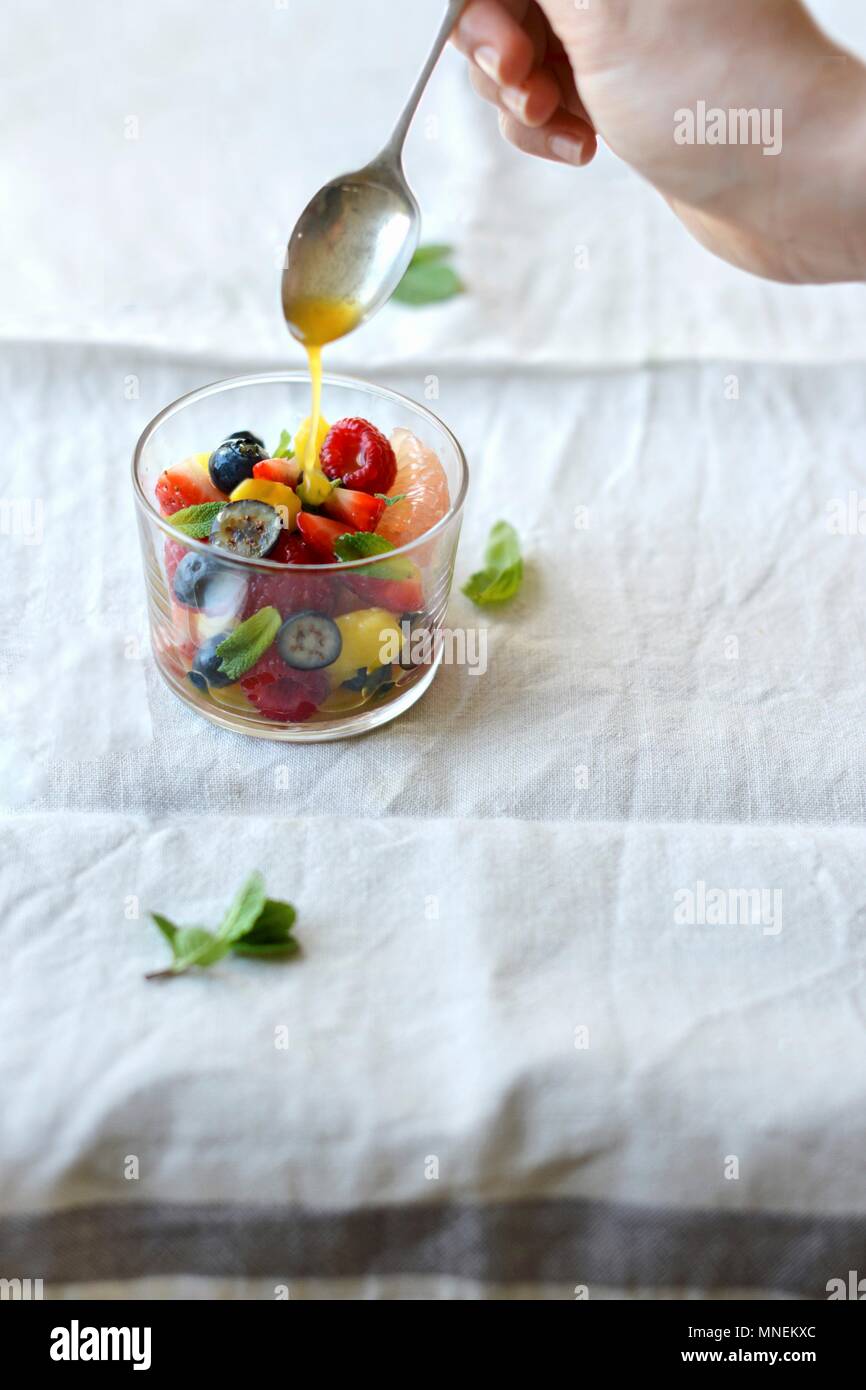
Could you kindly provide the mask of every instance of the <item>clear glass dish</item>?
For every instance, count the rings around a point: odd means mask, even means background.
[[[228,379],[191,392],[166,408],[146,427],[134,451],[133,471],[152,643],[158,669],[171,690],[200,715],[234,732],[283,741],[322,741],[363,733],[395,719],[418,700],[433,681],[443,650],[436,638],[445,616],[468,481],[466,461],[457,439],[428,409],[394,392],[356,379],[325,376],[322,411],[331,423],[347,417],[365,417],[390,437],[395,429],[406,429],[437,455],[447,479],[451,506],[436,524],[422,536],[382,557],[336,564],[289,566],[234,557],[179,533],[157,510],[154,487],[161,473],[197,452],[210,452],[231,433],[246,428],[271,443],[286,429],[294,432],[309,412],[310,380],[306,372],[294,371]],[[343,668],[357,648],[347,639],[339,660],[305,687],[295,707],[290,697],[282,699],[277,717],[251,703],[240,683],[216,690],[191,676],[195,654],[201,644],[244,618],[260,604],[276,606],[283,617],[313,608],[347,620],[344,630],[369,631],[364,664],[348,674]],[[218,578],[204,610],[178,604],[170,579],[180,560],[190,552],[206,555]],[[398,659],[368,668],[369,635],[380,620],[381,653]],[[386,567],[398,555],[413,578],[409,585],[392,582]]]

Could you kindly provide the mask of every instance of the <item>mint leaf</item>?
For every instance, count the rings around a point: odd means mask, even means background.
[[[389,552],[395,548],[392,542],[374,532],[359,532],[345,534],[337,538],[334,544],[334,551],[339,561],[349,561]]]
[[[151,914],[154,921],[169,941],[172,948],[173,958],[171,966],[164,970],[146,975],[145,979],[156,979],[174,977],[185,973],[194,966],[209,966],[227,954],[230,945],[218,941],[212,934],[200,927],[178,928],[159,914]]]
[[[452,256],[454,249],[452,245],[439,243],[430,243],[418,247],[413,256],[411,265],[423,265],[448,259]]]
[[[203,539],[209,536],[214,519],[227,503],[225,502],[212,502],[188,507],[177,512],[167,519],[171,526],[192,538]]]
[[[296,910],[290,903],[267,899],[253,925],[238,944],[272,944],[286,939],[293,928],[296,920]]]
[[[166,969],[148,974],[147,979],[173,978],[185,973],[193,967],[207,967],[226,956],[230,951],[237,955],[266,958],[287,957],[297,954],[301,947],[292,935],[296,919],[296,909],[287,902],[267,899],[261,875],[254,872],[239,891],[215,934],[200,927],[179,928],[161,914],[151,913],[152,918],[171,946],[173,958],[171,965]]]
[[[288,430],[282,430],[277,448],[271,456],[273,458],[281,458],[290,459],[294,457],[295,453],[292,441],[292,436]]]
[[[408,494],[401,494],[391,497],[387,495],[375,492],[374,497],[383,501],[388,508],[405,499]]]
[[[259,610],[235,629],[217,648],[221,671],[232,681],[237,681],[252,668],[272,644],[282,623],[281,615],[276,608],[266,607]]]
[[[383,555],[395,549],[393,543],[374,533],[360,532],[343,535],[337,538],[334,544],[334,550],[339,560],[344,562]],[[373,565],[359,568],[353,572],[359,576],[367,576],[383,580],[400,580],[418,577],[418,569],[412,562],[404,558],[398,558],[392,561],[380,561]]]
[[[220,941],[231,945],[238,941],[250,931],[265,908],[266,900],[264,882],[260,873],[253,873],[240,890],[219,927],[217,936]]]
[[[151,917],[172,948],[173,952],[175,951],[175,944],[179,929],[165,917],[159,914],[151,913]]]
[[[523,565],[517,533],[509,523],[502,521],[495,524],[491,530],[484,556],[484,569],[472,575],[461,591],[479,606],[501,603],[511,599],[520,589],[523,578]]]
[[[394,300],[405,305],[417,307],[445,301],[463,293],[465,288],[456,271],[447,263],[454,250],[451,246],[444,244],[431,244],[417,248],[408,268],[393,295]]]

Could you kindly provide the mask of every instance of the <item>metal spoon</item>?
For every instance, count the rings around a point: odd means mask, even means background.
[[[448,0],[446,14],[429,55],[391,137],[381,154],[363,169],[333,179],[317,193],[302,214],[289,241],[286,264],[282,277],[282,302],[286,320],[293,334],[304,344],[319,346],[342,336],[374,314],[388,300],[407,269],[420,239],[420,208],[407,183],[402,166],[403,147],[416,109],[443,49],[468,0]]]

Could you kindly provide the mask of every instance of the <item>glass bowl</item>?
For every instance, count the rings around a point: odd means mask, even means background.
[[[214,723],[238,733],[284,741],[324,741],[366,732],[395,718],[414,704],[431,684],[442,658],[443,643],[438,640],[448,601],[468,479],[466,461],[457,439],[430,410],[394,392],[351,378],[324,376],[323,413],[330,423],[348,417],[367,418],[389,437],[395,429],[407,429],[438,457],[448,481],[449,509],[426,534],[382,556],[336,564],[289,566],[233,556],[176,531],[155,506],[155,485],[162,471],[202,451],[209,453],[228,435],[245,428],[271,443],[287,428],[293,435],[310,410],[310,378],[301,370],[228,379],[194,391],[165,408],[145,429],[134,450],[133,475],[153,649],[158,669],[171,690],[190,707]],[[251,672],[264,672],[254,704],[241,682],[214,689],[192,668],[197,650],[264,606],[275,606],[284,619],[299,611],[326,612],[339,627],[344,641],[338,659],[323,671],[283,674],[277,657]],[[172,581],[179,564],[191,553],[208,559],[208,583],[202,588],[201,608],[178,603]]]

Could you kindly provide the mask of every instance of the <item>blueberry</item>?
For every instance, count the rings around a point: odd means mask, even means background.
[[[211,456],[209,462],[209,474],[214,486],[228,495],[245,480],[252,478],[254,465],[268,457],[265,447],[259,440],[243,438],[232,438],[221,444]]]
[[[207,640],[198,650],[195,656],[190,677],[201,690],[199,682],[203,681],[205,687],[218,688],[230,685],[234,682],[220,668],[221,663],[217,651],[218,646],[231,634],[222,632]]]
[[[328,666],[338,658],[342,649],[342,635],[336,623],[325,614],[314,612],[303,612],[290,616],[277,633],[276,644],[283,661],[290,667],[301,670],[313,670]]]
[[[244,499],[227,505],[215,516],[210,535],[211,544],[215,547],[246,558],[262,558],[272,550],[280,536],[282,527],[280,515],[274,507],[255,499]]]
[[[194,687],[203,693],[207,693],[208,689],[208,685],[207,681],[201,674],[192,669],[188,674],[188,678]]]
[[[244,441],[256,444],[264,450],[266,447],[264,441],[250,431],[246,430],[231,433],[223,442],[224,443],[235,441]]]
[[[223,612],[239,608],[246,585],[243,576],[236,574],[213,557],[189,551],[180,562],[175,572],[172,588],[178,602],[186,607],[208,612]]]

